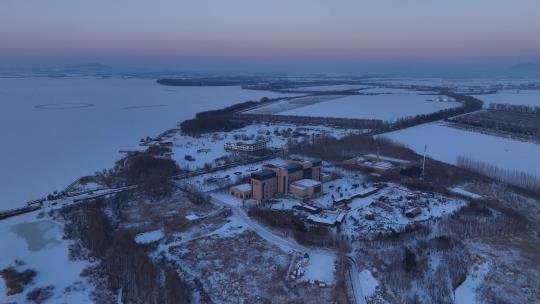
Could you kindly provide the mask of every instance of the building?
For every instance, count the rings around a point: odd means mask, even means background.
[[[289,187],[289,192],[293,195],[302,198],[311,197],[322,192],[322,186],[321,182],[311,179],[302,179],[291,183]]]
[[[243,184],[242,184],[231,187],[230,190],[231,195],[232,195],[240,199],[250,199],[252,196],[252,189],[251,184],[247,183]]]
[[[241,142],[231,143],[229,142],[224,145],[224,149],[227,151],[248,152],[256,152],[265,150],[266,148],[267,141],[252,141],[248,142]]]
[[[341,225],[345,217],[346,213],[344,211],[343,213],[332,211],[326,211],[322,213],[315,215],[316,214],[309,215],[307,219],[308,223],[309,223],[315,226],[326,227],[335,227]]]
[[[289,159],[289,164],[297,164],[302,166],[303,176],[303,178],[307,179],[311,179],[319,181],[321,181],[321,172],[322,162],[319,160],[315,160],[309,161],[298,159],[291,159],[290,161]]]
[[[405,216],[410,217],[408,218],[413,218],[421,214],[422,212],[421,208],[417,207],[409,209],[404,212]]]
[[[260,171],[251,174],[251,178],[252,198],[258,200],[264,200],[269,198],[273,196],[277,191],[277,180],[275,171],[265,170]]]
[[[372,195],[378,192],[381,188],[381,187],[370,186],[368,187],[362,188],[351,194],[344,197],[341,197],[333,200],[334,205],[341,205],[350,203],[353,199],[358,198],[364,198],[368,196]]]
[[[322,162],[318,160],[312,161],[294,159],[289,161],[287,165],[282,166],[278,166],[270,164],[266,164],[262,166],[262,170],[251,174],[251,178],[252,198],[258,200],[265,200],[277,193],[290,193],[299,197],[310,197],[322,192],[321,169]]]
[[[297,164],[291,164],[284,166],[277,166],[269,164],[262,165],[262,170],[267,170],[272,171],[276,174],[277,180],[277,192],[285,193],[289,193],[289,187],[290,183],[299,180],[303,178],[303,169],[301,165]]]

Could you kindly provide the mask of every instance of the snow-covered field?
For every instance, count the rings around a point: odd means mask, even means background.
[[[68,261],[68,247],[70,242],[62,239],[63,233],[62,226],[51,219],[45,217],[40,219],[36,218],[36,212],[19,216],[0,221],[0,239],[2,243],[0,253],[0,270],[13,265],[18,272],[30,269],[36,270],[37,274],[31,283],[26,287],[22,293],[6,297],[4,282],[0,278],[0,302],[26,303],[26,293],[37,287],[54,286],[54,294],[49,302],[62,303],[90,303],[89,294],[93,287],[85,279],[80,277],[80,273],[90,263],[81,261]],[[15,260],[23,261],[24,265],[16,265]],[[61,273],[57,272],[61,268]]]
[[[427,100],[436,96],[432,95],[405,94],[387,94],[383,95],[355,95],[331,100],[281,112],[278,114],[289,115],[324,117],[379,119],[389,121],[393,121],[401,117],[413,116],[419,114],[426,114],[438,111],[447,108],[457,107],[460,104],[456,102],[433,102]]]
[[[0,113],[0,136],[3,142],[0,152],[0,210],[7,209],[23,204],[27,200],[34,199],[63,188],[77,178],[111,166],[120,156],[118,151],[124,149],[134,149],[142,137],[156,135],[175,126],[177,122],[193,117],[197,112],[214,109],[249,100],[257,100],[263,97],[277,97],[283,94],[263,91],[243,90],[238,86],[226,87],[171,87],[158,85],[154,79],[84,78],[1,78],[0,83],[0,97],[2,109]]]
[[[452,128],[440,123],[430,123],[421,125],[406,129],[384,134],[384,136],[406,145],[412,149],[419,153],[423,153],[424,147],[427,143],[427,154],[432,158],[449,163],[455,164],[458,156],[462,156],[492,164],[505,169],[521,171],[540,176],[540,145],[489,135]],[[429,167],[425,171],[429,173]]]
[[[290,90],[292,91],[335,91],[346,90],[361,89],[369,87],[371,86],[369,86],[358,84],[343,84],[339,85],[333,85],[317,86],[297,87]]]
[[[244,112],[250,114],[274,114],[281,113],[286,111],[305,107],[311,105],[319,103],[341,97],[341,95],[322,95],[320,96],[309,96],[296,98],[289,100],[283,100],[275,102],[251,109]]]
[[[517,105],[524,105],[534,107],[540,107],[540,90],[502,90],[495,94],[478,95],[474,96],[484,102],[484,107],[488,107],[490,103],[497,103]]]

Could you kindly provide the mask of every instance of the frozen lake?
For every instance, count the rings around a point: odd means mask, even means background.
[[[37,198],[63,188],[77,178],[105,168],[110,168],[120,156],[119,150],[135,148],[142,137],[156,135],[167,129],[175,127],[176,123],[191,118],[198,112],[222,107],[249,100],[257,100],[263,97],[274,97],[282,95],[274,92],[242,90],[239,86],[219,87],[173,87],[161,86],[152,79],[88,78],[0,78],[0,135],[2,142],[0,153],[0,210],[16,207],[28,200]]]

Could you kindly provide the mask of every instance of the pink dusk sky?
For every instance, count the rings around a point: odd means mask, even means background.
[[[331,66],[346,67],[353,65],[379,66],[398,65],[483,66],[512,64],[524,61],[540,62],[540,0],[513,1],[491,0],[464,1],[390,0],[373,1],[351,0],[332,1],[314,0],[275,0],[271,1],[241,0],[132,1],[4,0],[0,2],[0,65],[8,66],[27,65],[47,65],[98,62],[108,64],[184,68],[210,70],[214,67],[220,69],[295,68],[326,69]]]

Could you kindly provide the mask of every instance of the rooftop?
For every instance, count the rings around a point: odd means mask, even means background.
[[[290,164],[284,167],[290,173],[299,171],[303,169],[302,165],[296,163],[294,164]]]
[[[275,172],[268,170],[264,170],[256,172],[255,172],[251,174],[251,178],[258,180],[266,180],[272,178],[276,176]]]
[[[245,183],[243,184],[237,185],[232,188],[234,188],[238,190],[239,191],[243,192],[247,192],[251,191],[251,184]]]
[[[305,187],[313,187],[321,184],[320,182],[312,179],[303,179],[293,182],[293,186],[294,185]]]

